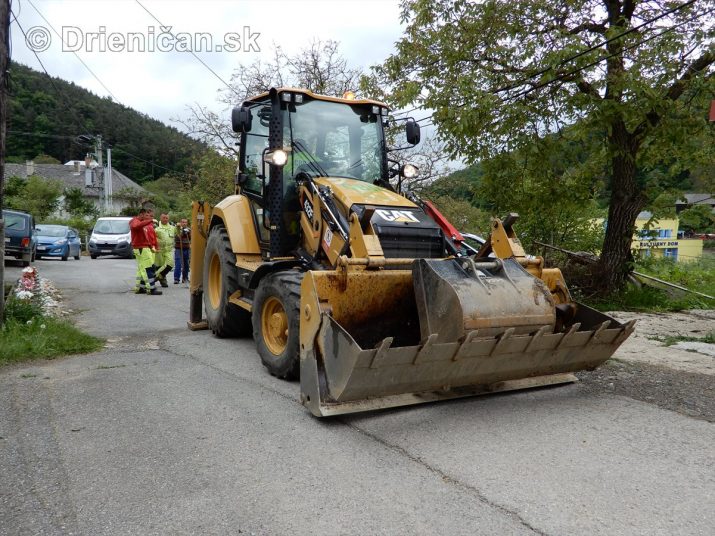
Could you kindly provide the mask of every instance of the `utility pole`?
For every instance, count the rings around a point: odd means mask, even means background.
[[[97,169],[101,171],[102,175],[102,185],[103,201],[105,215],[108,209],[107,196],[107,190],[106,175],[103,164],[103,149],[102,138],[99,134],[94,137],[95,145],[95,152],[97,159],[98,164]]]
[[[113,211],[113,202],[112,198],[113,194],[113,183],[111,153],[111,146],[108,142],[107,147],[107,169],[106,174],[107,178],[105,183],[106,189],[108,212],[110,215]]]
[[[2,216],[5,168],[6,136],[8,79],[8,73],[10,57],[9,39],[10,15],[10,0],[0,0],[0,258],[3,262],[0,262],[0,326],[3,325],[5,306],[4,265],[5,241],[4,220]]]

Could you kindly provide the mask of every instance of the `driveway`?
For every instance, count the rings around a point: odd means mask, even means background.
[[[80,328],[109,340],[102,353],[0,368],[0,534],[386,534],[693,535],[711,535],[715,522],[715,428],[710,419],[613,388],[613,382],[586,381],[567,386],[473,398],[323,420],[312,417],[298,402],[299,383],[276,380],[263,369],[251,339],[216,339],[208,331],[188,332],[188,288],[172,284],[162,296],[131,295],[135,264],[127,260],[83,257],[81,261],[37,261],[39,272],[62,290]],[[713,375],[679,371],[699,377],[701,391],[713,386]],[[6,268],[9,279],[22,268]]]

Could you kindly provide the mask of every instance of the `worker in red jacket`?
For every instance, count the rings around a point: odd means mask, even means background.
[[[142,208],[137,216],[132,219],[129,224],[131,235],[131,241],[137,263],[137,269],[135,293],[139,294],[160,295],[163,293],[155,287],[154,254],[158,247],[158,243],[153,226],[153,210]]]

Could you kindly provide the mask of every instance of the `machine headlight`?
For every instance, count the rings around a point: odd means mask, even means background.
[[[402,166],[401,172],[402,176],[408,179],[414,178],[418,175],[419,171],[417,167],[412,164],[407,163]]]
[[[285,165],[287,161],[288,155],[286,151],[282,149],[276,149],[266,153],[264,157],[264,162],[281,167]]]

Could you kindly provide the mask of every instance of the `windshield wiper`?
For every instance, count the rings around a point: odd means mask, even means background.
[[[327,170],[324,170],[318,161],[300,142],[293,140],[291,143],[292,146],[302,152],[308,160],[307,165],[319,176],[328,176]]]

